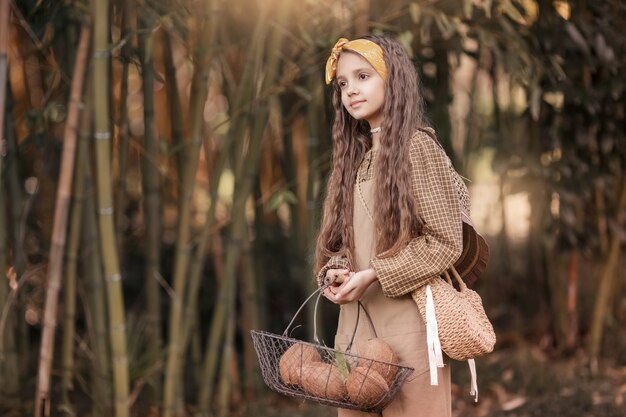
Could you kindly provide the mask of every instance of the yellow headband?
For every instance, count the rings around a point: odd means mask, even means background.
[[[336,73],[337,62],[340,54],[343,50],[349,50],[357,53],[367,60],[382,78],[386,80],[387,71],[383,56],[383,50],[379,45],[371,41],[364,39],[358,39],[351,41],[341,37],[336,43],[332,50],[331,54],[327,61],[326,66],[325,79],[327,85],[331,83]]]

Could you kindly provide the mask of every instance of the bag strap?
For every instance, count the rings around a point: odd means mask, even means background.
[[[426,316],[427,338],[427,347],[429,358],[429,365],[431,385],[438,385],[438,380],[437,367],[443,367],[443,363],[437,323],[434,299],[432,293],[431,286],[427,284],[426,291]],[[473,358],[467,360],[470,372],[470,395],[474,396],[474,402],[478,402],[478,393],[477,374],[475,361]],[[453,266],[449,269],[459,285],[459,291],[463,292],[467,290],[467,286],[458,273],[458,271]],[[447,270],[442,273],[449,286],[453,286],[450,275]]]
[[[467,286],[465,282],[460,275],[454,266],[451,266],[449,269],[454,277],[459,286],[459,291],[463,292],[463,291],[467,290]],[[444,276],[449,285],[454,286],[450,277],[450,275],[447,270],[443,272]]]

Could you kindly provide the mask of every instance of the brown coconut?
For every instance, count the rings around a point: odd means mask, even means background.
[[[359,347],[359,356],[361,357],[358,362],[358,366],[370,367],[383,377],[387,383],[387,385],[391,385],[397,373],[398,367],[396,366],[399,362],[397,356],[391,347],[381,339],[375,338],[367,341]]]
[[[289,347],[281,357],[279,363],[279,370],[281,378],[286,385],[301,385],[302,369],[304,365],[310,362],[321,362],[321,357],[318,351],[312,346],[301,343],[296,343]]]
[[[349,399],[357,405],[367,407],[373,407],[386,395],[389,390],[389,386],[383,377],[376,371],[370,368],[358,366],[352,369],[346,380],[346,387]]]
[[[337,401],[344,400],[347,396],[346,386],[345,385],[338,368],[332,364],[320,362],[309,362],[303,366],[303,372],[301,382],[302,387],[307,394],[317,397]]]

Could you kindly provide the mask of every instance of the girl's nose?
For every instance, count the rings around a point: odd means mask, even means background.
[[[358,89],[356,87],[350,86],[348,90],[348,96],[353,95],[358,93]]]

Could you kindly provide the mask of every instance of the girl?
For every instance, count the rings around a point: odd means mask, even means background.
[[[332,85],[332,101],[335,112],[333,128],[333,159],[316,251],[317,283],[334,282],[323,294],[341,308],[334,347],[345,350],[354,331],[358,299],[362,302],[372,318],[377,335],[393,348],[402,364],[412,366],[415,370],[394,400],[383,412],[383,416],[447,417],[451,415],[450,371],[447,365],[437,370],[439,384],[431,387],[425,325],[410,294],[453,265],[462,250],[462,209],[458,192],[467,193],[465,186],[459,188],[458,177],[430,128],[425,127],[423,104],[416,69],[402,46],[387,37],[368,36],[352,41],[340,39],[333,48],[326,67],[326,83]],[[366,320],[360,320],[352,350],[358,352],[359,344],[373,337]],[[339,409],[339,416],[365,416],[361,412]]]

